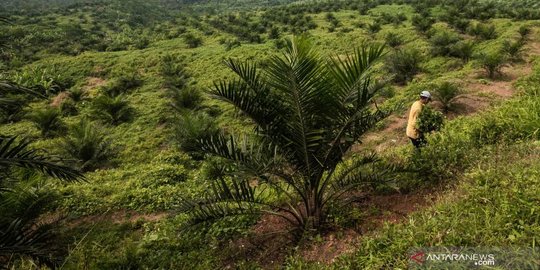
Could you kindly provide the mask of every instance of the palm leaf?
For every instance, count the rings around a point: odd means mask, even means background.
[[[18,142],[16,141],[17,137],[0,137],[0,168],[5,171],[12,167],[18,167],[37,170],[52,177],[67,181],[74,181],[83,178],[83,175],[78,171],[66,166],[50,161],[50,158],[43,156],[38,153],[38,150],[28,149],[29,143],[28,141],[22,141]]]

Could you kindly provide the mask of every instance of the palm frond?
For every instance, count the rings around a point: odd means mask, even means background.
[[[11,24],[11,22],[7,16],[0,16],[0,22],[3,23],[7,24]]]
[[[0,81],[0,93],[1,95],[12,94],[26,94],[32,96],[44,98],[45,97],[43,94],[28,88],[20,86],[14,83],[5,81]]]
[[[229,184],[223,177],[213,181],[211,185],[211,191],[201,199],[188,200],[186,199],[182,200],[180,211],[185,212],[189,212],[190,218],[186,227],[192,227],[204,223],[215,221],[229,216],[246,215],[253,215],[257,213],[256,206],[265,204],[263,198],[257,191],[257,187],[251,186],[248,181],[241,179],[231,179]]]
[[[379,170],[376,172],[366,170],[366,165],[373,164],[379,161],[379,160],[374,153],[362,157],[353,159],[349,164],[344,164],[342,168],[339,168],[338,172],[328,176],[322,186],[321,190],[326,189],[326,186],[328,186],[324,196],[323,205],[332,200],[337,199],[351,190],[360,186],[367,185],[371,185],[384,182],[388,173],[383,170]]]
[[[7,170],[13,166],[18,167],[37,170],[49,176],[63,180],[70,181],[75,181],[83,178],[83,175],[78,171],[67,166],[61,165],[55,162],[52,162],[50,157],[46,157],[38,153],[38,150],[28,149],[29,143],[28,141],[23,141],[17,142],[17,137],[0,137],[0,167],[3,170]]]
[[[53,268],[56,262],[51,256],[49,249],[51,236],[50,230],[48,225],[30,223],[25,222],[21,219],[16,219],[8,224],[0,224],[0,257],[9,257],[14,254],[28,256],[40,264],[44,264]]]
[[[279,153],[277,148],[270,143],[262,143],[244,136],[240,138],[230,135],[228,136],[223,133],[219,133],[208,137],[199,139],[198,142],[199,148],[206,153],[221,157],[239,163],[242,167],[242,171],[250,174],[254,176],[259,176],[266,173],[279,162]]]
[[[344,101],[350,100],[350,96],[354,95],[364,103],[368,101],[368,97],[366,92],[363,92],[363,95],[357,95],[359,90],[364,90],[366,81],[372,73],[373,66],[381,60],[385,53],[384,50],[384,45],[380,45],[376,46],[363,46],[356,49],[354,54],[345,56],[344,58],[336,56],[330,60],[329,67],[332,78],[338,86],[338,93]]]

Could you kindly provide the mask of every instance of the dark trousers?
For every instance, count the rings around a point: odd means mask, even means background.
[[[426,141],[424,137],[422,136],[418,137],[420,138],[414,139],[409,137],[409,139],[410,139],[412,143],[415,148],[419,148],[425,145],[426,143]]]

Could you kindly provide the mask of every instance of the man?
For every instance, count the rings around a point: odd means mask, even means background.
[[[416,124],[419,116],[422,110],[423,106],[431,101],[431,94],[427,91],[422,91],[420,95],[420,99],[414,102],[409,113],[408,123],[407,127],[406,134],[409,138],[414,146],[417,148],[419,148],[425,144],[425,140],[423,134],[416,128]]]

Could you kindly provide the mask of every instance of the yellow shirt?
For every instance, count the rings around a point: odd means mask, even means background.
[[[414,102],[410,109],[407,128],[406,131],[406,135],[412,139],[416,139],[420,138],[420,133],[416,128],[416,123],[424,104],[419,100],[415,102]]]

